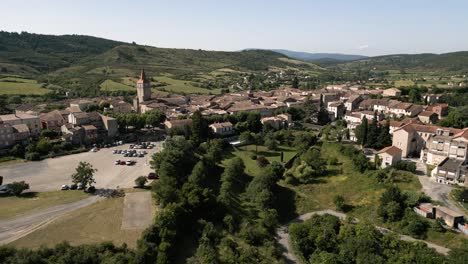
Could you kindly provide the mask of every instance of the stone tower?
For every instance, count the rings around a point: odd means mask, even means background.
[[[138,103],[141,103],[150,100],[151,96],[151,85],[149,81],[146,78],[144,69],[141,70],[140,78],[137,82],[136,86],[137,90],[137,95]]]

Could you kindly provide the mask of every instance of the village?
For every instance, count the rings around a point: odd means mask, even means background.
[[[60,141],[71,149],[76,148],[92,152],[123,142],[130,143],[143,141],[142,137],[128,139],[128,135],[139,133],[149,134],[156,141],[172,136],[186,134],[192,125],[192,116],[196,113],[207,119],[214,135],[234,145],[242,145],[241,122],[230,122],[230,117],[253,113],[265,129],[276,130],[290,128],[312,127],[320,135],[325,127],[344,122],[345,126],[336,140],[353,145],[364,152],[368,158],[382,168],[395,166],[401,162],[415,163],[425,176],[418,176],[427,194],[436,201],[441,196],[447,197],[451,187],[435,195],[431,190],[434,184],[448,186],[468,186],[467,176],[468,128],[460,129],[435,125],[437,121],[447,116],[449,105],[445,103],[438,103],[437,96],[432,94],[421,95],[424,105],[403,101],[400,89],[370,88],[355,84],[328,85],[318,90],[302,90],[295,88],[286,88],[268,91],[253,91],[249,90],[215,95],[162,95],[152,92],[149,81],[143,69],[136,84],[137,95],[131,103],[120,97],[106,97],[73,99],[53,103],[67,106],[63,109],[49,110],[46,103],[19,105],[15,107],[14,113],[0,116],[0,146],[4,152],[19,148],[25,149],[27,159],[34,160],[44,159],[50,156],[28,155],[30,142]],[[464,223],[465,214],[450,200],[446,206],[424,203],[413,207],[414,212],[426,218],[444,219],[446,226],[468,235],[468,225]],[[365,148],[359,130],[366,129],[369,121],[381,128],[387,126],[390,142],[378,149]],[[130,187],[132,180],[139,172],[148,173],[147,164],[137,164],[132,174],[115,167],[104,167],[104,172],[113,171],[120,179],[120,186]],[[57,183],[65,183],[69,180],[65,170],[60,174],[58,170],[54,177],[42,175],[35,178],[16,176],[41,186],[37,179],[43,179],[49,184],[36,190],[53,190]],[[125,116],[146,117],[159,112],[157,120],[141,123],[128,121]],[[83,159],[98,160],[106,166],[112,166],[110,151],[103,151],[98,158],[87,157]],[[108,181],[102,186],[119,188]],[[297,117],[296,111],[306,112],[306,116]]]

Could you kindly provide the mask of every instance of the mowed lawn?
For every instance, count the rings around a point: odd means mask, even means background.
[[[0,79],[0,94],[7,95],[40,95],[45,94],[51,90],[44,88],[34,80],[20,78],[14,77],[6,77]]]
[[[256,161],[251,158],[255,153],[255,145],[245,145],[247,146],[238,147],[238,151],[234,151],[233,154],[234,155],[241,158],[243,160],[246,167],[246,172],[250,175],[254,176],[258,174],[261,170]],[[284,153],[284,162],[288,161],[295,156],[297,152],[294,148],[286,146],[279,146],[277,150],[269,150],[264,146],[258,146],[257,156],[263,156],[271,162],[275,161],[280,162],[281,151]]]
[[[124,197],[118,197],[116,198],[106,198],[86,207],[78,209],[63,216],[42,228],[22,238],[11,243],[11,245],[18,247],[37,248],[42,245],[53,246],[63,241],[67,241],[72,245],[76,245],[94,243],[98,243],[106,241],[111,241],[118,245],[125,243],[132,248],[136,248],[136,243],[144,230],[143,229],[121,230],[124,204]]]
[[[69,191],[58,191],[37,193],[33,192],[23,194],[19,197],[13,196],[0,197],[0,220],[3,220],[26,214],[32,213],[39,210],[63,204],[75,202],[82,199],[87,198],[89,195],[80,190],[71,190]]]
[[[165,77],[157,77],[154,79],[158,82],[163,82],[169,84],[165,86],[161,86],[157,87],[159,89],[164,88],[165,90],[177,93],[185,93],[192,94],[190,93],[201,94],[206,94],[210,93],[215,94],[220,94],[221,90],[219,89],[207,89],[193,86],[190,81],[173,79],[169,77],[163,76]]]
[[[112,80],[106,80],[100,85],[101,91],[136,91],[136,88],[120,83],[116,82]]]

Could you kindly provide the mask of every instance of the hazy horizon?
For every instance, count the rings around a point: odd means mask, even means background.
[[[442,2],[429,2],[420,0],[408,1],[399,0],[390,2],[377,0],[345,1],[335,0],[323,2],[301,0],[287,1],[220,1],[208,0],[187,3],[179,0],[169,2],[141,0],[133,1],[111,1],[107,0],[96,2],[88,0],[71,3],[54,0],[35,1],[17,0],[5,0],[2,6],[4,10],[0,19],[0,30],[15,32],[26,31],[30,33],[60,35],[70,34],[87,35],[120,41],[167,48],[181,48],[228,51],[236,51],[249,48],[262,49],[283,49],[300,52],[319,53],[335,53],[374,56],[393,54],[443,53],[468,50],[468,36],[464,33],[468,24],[468,16],[464,15],[464,10],[468,10],[468,3],[461,0],[449,0]]]

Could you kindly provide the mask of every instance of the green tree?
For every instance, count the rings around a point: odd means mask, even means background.
[[[93,167],[90,163],[86,162],[79,162],[79,163],[74,174],[72,174],[71,179],[72,177],[72,182],[76,184],[80,183],[84,186],[88,186],[86,185],[92,186],[93,183],[95,183],[94,174],[98,170],[93,168]]]
[[[422,97],[421,98],[421,93],[419,89],[418,88],[414,88],[410,90],[408,97],[409,97],[409,101],[413,103],[420,102]]]
[[[365,116],[362,120],[361,124],[357,126],[355,130],[355,134],[357,139],[357,143],[361,145],[361,146],[365,146],[367,144],[368,134],[368,121],[366,117]]]
[[[380,128],[380,132],[377,139],[377,148],[383,148],[392,145],[392,136],[390,133],[390,122],[387,120],[385,124]]]
[[[202,115],[200,111],[196,111],[192,116],[192,127],[191,132],[192,130],[191,140],[197,145],[205,141],[209,138],[210,133],[210,129],[207,122],[203,116]]]
[[[340,211],[343,211],[345,206],[345,200],[343,196],[341,195],[335,195],[333,199],[334,204],[336,209]]]
[[[299,81],[297,77],[298,76],[295,76],[292,81],[292,87],[295,88],[299,88]]]
[[[377,115],[375,112],[374,115],[373,119],[371,123],[368,127],[368,131],[367,135],[366,144],[367,147],[376,147],[376,146],[378,143],[378,139],[380,132],[377,119]]]
[[[156,127],[160,125],[161,123],[165,121],[166,117],[164,112],[160,110],[153,110],[145,112],[145,122],[147,126]]]
[[[48,153],[51,149],[52,146],[49,139],[43,138],[42,138],[37,142],[36,146],[36,150],[40,153],[43,154],[43,155]]]
[[[148,181],[147,177],[143,176],[139,176],[139,177],[135,179],[135,185],[139,188],[143,188]]]
[[[317,116],[318,124],[321,125],[325,125],[331,121],[330,118],[328,111],[324,108],[322,106],[319,111]]]

